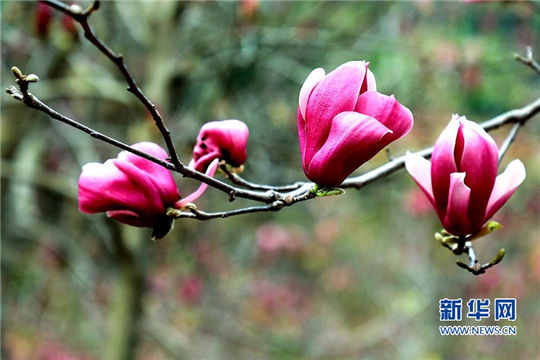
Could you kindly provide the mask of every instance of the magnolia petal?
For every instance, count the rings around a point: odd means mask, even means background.
[[[141,209],[146,201],[144,196],[136,185],[130,181],[126,174],[121,171],[114,165],[113,160],[107,160],[104,164],[96,163],[89,163],[83,166],[82,172],[79,179],[79,188],[78,192],[79,206],[80,211],[87,213],[95,213],[110,210],[120,210],[128,208],[135,209]]]
[[[198,171],[205,171],[210,163],[215,159],[219,159],[221,156],[220,150],[216,150],[214,151],[206,154],[197,159],[196,161],[193,160],[189,163],[191,164],[193,163],[192,169],[193,168]]]
[[[150,175],[129,162],[117,160],[112,160],[116,167],[126,174],[130,181],[136,186],[138,190],[145,198],[145,203],[138,204],[137,208],[139,208],[138,212],[142,214],[146,214],[150,215],[161,212],[165,209],[160,193],[150,178]]]
[[[108,217],[129,225],[139,227],[153,227],[153,222],[147,219],[143,219],[140,215],[132,211],[128,210],[116,210],[112,211],[107,211],[106,213]]]
[[[384,138],[389,143],[402,137],[410,131],[413,125],[413,116],[410,110],[398,102],[393,95],[391,96],[384,95],[375,91],[368,91],[359,96],[358,101],[355,107],[355,111],[364,114],[368,115],[376,119],[388,128],[392,130],[392,134]]]
[[[469,220],[473,228],[480,228],[483,224],[487,206],[495,181],[497,175],[498,161],[498,149],[494,140],[477,124],[463,117],[459,119],[461,125],[457,137],[460,141],[456,142],[456,163],[459,172],[466,172],[465,182],[471,190],[469,212]],[[461,158],[458,156],[461,152]]]
[[[180,197],[173,177],[171,171],[158,164],[134,154],[123,150],[118,156],[118,161],[130,163],[148,174],[148,177],[160,194],[162,202],[166,204],[172,204]],[[165,150],[155,143],[147,142],[143,142],[132,145],[132,147],[161,159],[165,160],[169,157]]]
[[[176,202],[174,205],[175,208],[179,209],[188,203],[192,202],[199,198],[206,190],[208,188],[208,184],[204,183],[201,183],[197,190],[192,193],[184,198]],[[208,167],[206,174],[207,176],[212,177],[214,176],[217,169],[219,163],[219,159],[214,159]]]
[[[523,182],[526,177],[526,173],[524,165],[520,160],[517,159],[510,162],[504,172],[497,177],[495,183],[492,193],[487,206],[487,210],[484,218],[484,222],[488,220],[502,207],[515,191],[519,185]]]
[[[310,73],[304,82],[300,91],[299,98],[299,111],[304,119],[306,115],[306,108],[310,94],[318,83],[325,77],[325,70],[322,68],[316,68]]]
[[[443,225],[446,230],[452,234],[459,236],[468,235],[472,233],[468,217],[468,209],[471,190],[466,186],[464,181],[465,177],[465,173],[452,173],[450,176],[450,184],[446,214],[443,220]]]
[[[374,148],[382,137],[392,131],[372,117],[352,111],[338,114],[333,120],[331,130],[325,143],[315,155],[307,167],[306,177],[318,184],[330,186],[338,186],[342,181],[362,164],[373,156]]]
[[[298,132],[299,144],[301,155],[302,164],[305,171],[305,154],[306,138],[305,121],[300,111],[300,109],[298,109],[297,116],[297,122]]]
[[[197,142],[193,152],[193,157],[196,163],[202,157],[209,153],[218,152],[220,159],[225,161],[234,166],[240,166],[246,161],[247,155],[247,142],[249,135],[249,130],[246,124],[239,120],[233,119],[228,120],[214,121],[204,124],[201,128],[198,135]],[[204,164],[204,168],[196,168],[200,171],[204,171],[206,166],[210,161]]]
[[[346,62],[324,77],[313,90],[308,100],[305,117],[306,125],[306,142],[305,161],[309,163],[317,151],[323,146],[330,131],[334,117],[343,112],[349,111],[353,111],[359,95],[361,87],[364,81],[366,70],[365,62],[357,62]]]
[[[367,91],[376,91],[376,83],[374,74],[368,68],[369,63],[366,62],[366,70],[367,68],[366,74],[360,93],[361,94]]]
[[[431,163],[426,159],[418,155],[407,152],[405,160],[405,167],[408,172],[424,193],[436,210],[436,206],[433,194],[431,178]]]
[[[455,163],[454,150],[457,136],[460,125],[457,115],[454,115],[445,129],[444,129],[435,143],[431,161],[431,175],[434,198],[437,206],[437,213],[443,213],[446,211],[448,202],[448,194],[450,183],[450,174],[457,172],[457,167]]]

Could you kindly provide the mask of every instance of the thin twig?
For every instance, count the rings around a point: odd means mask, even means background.
[[[532,47],[528,46],[526,49],[526,56],[524,57],[518,54],[514,54],[514,58],[518,61],[530,67],[534,70],[539,74],[540,74],[540,64],[534,60],[533,55]]]
[[[226,163],[222,163],[224,164],[220,164],[220,170],[224,175],[228,179],[233,183],[237,185],[248,189],[255,190],[271,190],[280,192],[287,191],[291,191],[299,188],[306,183],[300,181],[293,184],[286,185],[280,186],[276,186],[261,184],[250,182],[244,179],[236,173],[230,170]]]
[[[501,146],[499,152],[499,164],[511,145],[515,139],[519,130],[523,123],[519,122],[513,126],[505,140]]]
[[[165,124],[163,119],[157,108],[143,92],[128,69],[121,54],[117,54],[98,38],[89,23],[88,18],[93,11],[99,8],[99,1],[95,1],[89,8],[83,11],[76,5],[69,6],[56,0],[45,0],[44,3],[63,12],[71,17],[81,25],[84,31],[84,35],[94,46],[117,66],[128,84],[127,90],[136,96],[149,112],[162,135],[167,147],[172,162],[177,169],[181,169],[185,166],[180,161],[169,131]]]
[[[68,117],[61,114],[48,106],[31,93],[27,92],[26,96],[14,87],[10,87],[5,91],[13,97],[13,98],[22,102],[30,108],[40,111],[53,118],[84,132],[97,139],[105,142],[144,158],[162,166],[170,170],[178,172],[187,177],[206,183],[211,186],[228,194],[233,194],[233,197],[240,197],[266,203],[270,203],[276,200],[276,192],[260,192],[236,188],[232,186],[188,167],[183,167],[179,169],[173,164],[167,161],[141,151],[115,139],[101,133]]]
[[[540,112],[540,97],[537,100],[521,108],[508,111],[489,120],[479,124],[484,130],[489,131],[496,129],[504,125],[512,123],[519,123],[523,124],[528,120]],[[379,167],[359,176],[346,179],[340,186],[343,188],[351,187],[359,189],[364,186],[374,181],[387,176],[404,167],[405,163],[405,156],[401,156]],[[429,159],[434,148],[428,148],[414,153],[416,154]]]
[[[257,191],[235,187],[208,176],[188,167],[178,169],[171,163],[135,149],[128,145],[101,133],[61,114],[49,107],[28,91],[26,96],[14,87],[5,89],[13,98],[22,102],[29,107],[42,112],[54,119],[58,120],[89,134],[93,137],[156,163],[170,170],[177,171],[183,175],[205,183],[228,194],[231,201],[238,197],[249,199],[272,205],[276,201],[282,201],[286,206],[315,197],[310,191],[314,184],[310,182],[298,182],[290,186],[297,189],[285,193],[273,190]],[[540,98],[535,101],[519,109],[515,109],[504,113],[492,119],[480,124],[487,132],[509,123],[524,123],[535,115],[540,112]],[[345,188],[354,188],[359,189],[368,184],[385,177],[404,167],[405,156],[402,156],[359,176],[346,179],[340,187]],[[229,215],[224,212],[217,213],[205,218],[225,217],[253,212],[270,211],[267,206],[231,210]],[[428,159],[431,155],[433,148],[426,148],[415,153]],[[26,83],[19,81],[19,86]],[[197,216],[181,216],[195,218]],[[266,187],[272,189],[271,185]]]

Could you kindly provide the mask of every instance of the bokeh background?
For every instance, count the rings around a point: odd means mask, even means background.
[[[433,233],[441,228],[437,217],[404,170],[359,191],[350,190],[343,196],[313,200],[279,211],[205,222],[178,220],[172,233],[160,242],[150,242],[150,230],[120,225],[101,214],[89,216],[77,211],[77,181],[83,164],[116,156],[118,150],[26,107],[2,94],[1,181],[2,358],[9,359],[424,359],[534,359],[540,352],[540,230],[538,226],[540,206],[539,118],[532,119],[521,131],[501,165],[519,157],[526,165],[527,179],[496,217],[505,227],[477,244],[478,257],[486,262],[503,246],[508,252],[503,262],[478,278],[454,265],[456,257],[433,240]],[[539,2],[260,2],[249,0],[240,2],[104,2],[90,20],[101,38],[124,57],[134,76],[165,117],[183,161],[188,162],[199,127],[207,121],[238,117],[251,127],[244,178],[260,183],[285,184],[304,179],[297,145],[296,110],[299,89],[312,68],[323,67],[328,71],[349,60],[368,60],[382,93],[393,94],[415,114],[415,126],[409,136],[390,146],[391,156],[430,146],[455,112],[479,122],[534,101],[540,93],[539,75],[511,58],[531,44],[540,55]],[[9,69],[15,65],[42,78],[30,90],[56,110],[130,144],[147,139],[163,144],[146,110],[128,93],[117,69],[83,38],[79,28],[58,12],[49,12],[32,1],[1,1],[2,89],[15,84]],[[463,299],[509,297],[517,300],[517,336],[440,336],[438,302],[442,297]],[[215,211],[251,204],[241,199],[230,205],[223,194],[211,189],[197,202],[200,209]],[[388,156],[383,152],[356,172],[361,173],[384,163]],[[198,185],[177,175],[181,194],[187,194]],[[509,325],[488,319],[477,323],[467,318],[458,325]],[[499,145],[509,131],[508,127],[492,132]]]

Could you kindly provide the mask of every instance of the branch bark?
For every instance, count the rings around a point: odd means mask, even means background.
[[[98,38],[89,23],[88,19],[92,12],[98,9],[100,5],[99,1],[95,1],[91,6],[84,11],[77,5],[73,5],[69,6],[56,0],[43,0],[44,3],[69,15],[82,26],[85,38],[91,43],[111,61],[115,64],[128,84],[127,90],[137,97],[137,98],[150,113],[164,140],[168,149],[171,161],[178,171],[185,167],[180,160],[171,137],[171,134],[164,121],[155,104],[146,96],[138,85],[124,62],[124,58],[121,54],[117,54]]]
[[[11,87],[6,90],[13,98],[22,102],[29,107],[78,129],[97,139],[139,156],[185,176],[205,183],[214,188],[226,193],[230,202],[238,197],[252,200],[266,204],[262,206],[254,206],[221,212],[208,213],[191,206],[188,211],[178,211],[174,216],[204,220],[264,211],[275,211],[292,204],[319,196],[314,190],[315,183],[301,181],[288,185],[276,186],[252,183],[230,171],[225,164],[221,166],[222,172],[235,186],[223,182],[183,165],[179,159],[170,134],[157,108],[146,96],[137,84],[127,67],[122,56],[113,51],[97,37],[88,21],[89,16],[99,8],[99,1],[94,1],[92,5],[83,11],[79,5],[68,5],[56,0],[44,0],[44,3],[69,15],[82,26],[86,38],[102,53],[115,64],[128,84],[128,91],[134,94],[150,113],[166,144],[170,155],[170,162],[140,151],[122,142],[97,131],[52,109],[28,91],[29,83],[39,81],[36,75],[23,75],[19,69],[12,67],[19,89]],[[510,123],[516,124],[501,148],[500,157],[501,159],[514,139],[520,127],[528,120],[540,112],[540,98],[528,105],[518,109],[511,110],[481,124],[485,130],[489,131]],[[359,189],[370,183],[383,178],[404,167],[406,156],[400,156],[379,167],[358,176],[346,179],[339,187]],[[532,59],[532,49],[528,48],[526,58],[517,55],[516,59],[537,70],[538,64]],[[428,159],[431,155],[434,148],[426,148],[415,153]]]

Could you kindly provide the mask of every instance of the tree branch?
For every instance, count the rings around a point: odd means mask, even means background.
[[[44,0],[43,2],[48,5],[63,12],[72,18],[82,26],[85,38],[97,48],[102,53],[115,64],[122,74],[128,84],[127,90],[136,96],[149,112],[162,135],[168,149],[171,161],[178,170],[185,168],[179,158],[172,140],[170,132],[166,126],[162,117],[156,107],[144,93],[138,85],[125,64],[122,54],[117,54],[98,38],[89,23],[88,19],[92,12],[98,9],[100,4],[97,0],[88,8],[84,11],[77,5],[73,5],[69,6],[57,0]]]
[[[310,182],[298,182],[289,185],[277,186],[258,184],[247,181],[229,169],[225,163],[219,167],[227,179],[239,187],[235,187],[183,165],[178,158],[170,133],[156,107],[144,94],[125,65],[122,55],[118,55],[98,38],[88,22],[89,15],[99,8],[99,1],[94,1],[92,5],[83,11],[79,5],[68,5],[56,0],[44,0],[44,3],[69,15],[82,26],[85,36],[94,46],[117,66],[128,84],[128,91],[134,94],[151,114],[167,145],[171,162],[161,159],[140,151],[124,143],[112,138],[57,112],[42,102],[28,91],[29,82],[36,82],[40,79],[35,74],[25,75],[16,67],[12,68],[19,90],[14,87],[7,88],[6,92],[29,107],[42,112],[53,118],[87,133],[93,137],[144,158],[170,170],[178,172],[185,176],[205,183],[228,194],[230,202],[239,197],[265,203],[263,206],[254,206],[227,211],[211,213],[204,212],[193,206],[187,211],[176,210],[175,217],[195,218],[202,220],[265,211],[275,211],[292,204],[319,196],[325,196],[328,192],[317,193],[314,189],[315,184]],[[520,127],[529,119],[540,112],[540,98],[526,106],[506,112],[479,125],[487,131],[512,123],[516,123],[501,147],[500,158],[502,158],[515,137]],[[405,155],[397,158],[390,158],[389,162],[364,174],[346,179],[339,187],[359,189],[370,183],[387,176],[404,167]],[[538,71],[538,64],[532,59],[532,50],[529,46],[526,59],[516,54],[516,59]],[[415,153],[427,159],[431,156],[433,148],[426,148]]]
[[[262,185],[250,183],[237,176],[232,178],[247,189],[238,188],[218,180],[185,166],[179,169],[173,164],[136,149],[124,143],[103,134],[95,130],[57,112],[45,104],[32,94],[27,91],[29,82],[37,81],[30,75],[24,75],[18,70],[14,72],[21,91],[13,87],[7,88],[6,92],[29,107],[42,112],[54,119],[61,121],[86,133],[93,137],[156,163],[170,170],[178,172],[185,176],[205,183],[228,194],[231,202],[237,197],[245,198],[265,203],[268,205],[243,208],[223,212],[207,213],[197,210],[199,214],[191,212],[182,212],[178,217],[194,218],[204,220],[264,211],[275,211],[298,202],[313,198],[317,196],[311,191],[315,184],[310,182],[297,182],[291,185],[279,186]],[[508,111],[492,119],[480,124],[487,132],[507,124],[515,123],[516,125],[501,148],[501,159],[517,134],[518,125],[522,125],[528,120],[540,112],[540,98],[535,101],[521,108]],[[340,188],[354,188],[359,189],[370,183],[385,177],[404,167],[405,161],[405,155],[392,160],[381,166],[359,176],[348,178],[341,184]],[[431,156],[433,148],[426,148],[415,153],[427,159]],[[227,174],[234,174],[227,170]],[[260,189],[259,191],[250,189]]]
[[[539,74],[540,74],[540,64],[534,60],[533,55],[532,47],[528,46],[526,49],[526,56],[524,57],[518,54],[514,54],[514,58],[518,61],[530,67],[534,70]]]
[[[188,167],[183,167],[179,169],[171,163],[136,149],[122,142],[101,133],[68,117],[61,114],[48,106],[31,93],[27,92],[25,94],[13,87],[5,89],[13,98],[22,102],[30,108],[40,111],[51,117],[86,133],[95,138],[137,155],[162,166],[170,170],[178,172],[187,177],[206,183],[211,186],[228,194],[232,200],[237,197],[244,198],[266,203],[272,203],[276,198],[276,193],[272,192],[260,192],[236,188],[230,185]]]
[[[219,169],[224,175],[228,179],[233,183],[242,187],[253,190],[271,190],[280,192],[285,191],[291,191],[299,188],[306,183],[299,181],[293,184],[280,186],[267,185],[254,183],[248,181],[244,179],[230,169],[224,161],[220,165]]]

